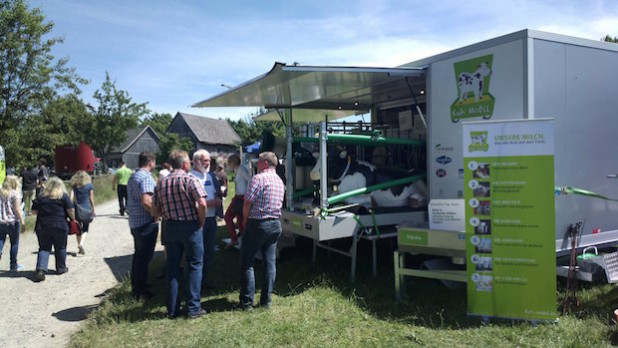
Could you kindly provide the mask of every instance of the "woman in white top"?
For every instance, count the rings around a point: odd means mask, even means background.
[[[244,201],[244,195],[251,177],[246,167],[241,165],[239,156],[234,154],[229,156],[227,164],[235,171],[235,176],[234,180],[235,184],[235,194],[224,216],[224,219],[228,228],[231,240],[229,246],[238,245],[238,237],[241,236],[244,231],[245,227],[243,223],[242,213]],[[237,236],[234,223],[234,217],[238,225],[239,232]]]
[[[11,246],[10,251],[10,271],[16,271],[24,267],[17,263],[17,258],[19,242],[20,226],[25,224],[21,206],[21,189],[18,178],[13,175],[8,175],[5,180],[0,191],[0,259],[7,234],[9,237]]]

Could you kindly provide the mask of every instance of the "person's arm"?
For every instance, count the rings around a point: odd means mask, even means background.
[[[206,201],[204,197],[202,197],[197,201],[198,206],[197,211],[198,209],[198,217],[200,225],[201,229],[202,228],[205,220],[207,209],[207,205]]]
[[[75,210],[72,202],[68,194],[64,193],[62,198],[63,206],[65,210],[71,221],[75,220]]]
[[[153,207],[152,200],[152,194],[150,193],[143,193],[141,197],[141,203],[145,210],[148,211],[152,211]]]
[[[72,202],[74,199],[74,191],[71,187],[71,189],[69,193],[69,197]]]
[[[24,226],[25,224],[24,218],[22,214],[21,203],[21,199],[18,197],[17,196],[14,202],[13,211],[14,211],[16,216],[19,220],[21,225]]]
[[[160,204],[158,202],[154,204],[152,204],[150,211],[151,215],[152,215],[154,220],[157,221],[162,215]]]
[[[118,182],[117,175],[118,174],[115,174],[113,180],[112,184],[112,188],[115,192],[117,185],[117,180]]]
[[[243,216],[242,214],[243,224],[245,226],[247,226],[248,219],[250,211],[252,206],[252,202],[246,199],[245,198],[243,205]]]
[[[97,217],[96,216],[94,200],[94,189],[89,191],[89,200],[92,208],[93,216]]]

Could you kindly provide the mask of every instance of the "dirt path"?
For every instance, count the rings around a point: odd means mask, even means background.
[[[133,250],[133,242],[128,225],[128,218],[119,216],[116,202],[111,202],[97,207],[97,217],[91,225],[85,245],[86,255],[76,256],[77,244],[74,236],[69,236],[67,263],[70,272],[62,275],[47,275],[46,280],[40,283],[34,283],[31,279],[34,273],[38,248],[37,236],[30,231],[21,235],[18,257],[18,262],[26,266],[19,272],[9,272],[9,242],[8,237],[0,264],[0,291],[1,295],[0,316],[0,347],[63,347],[67,345],[71,334],[78,330],[89,311],[99,303],[107,289],[114,287],[120,280],[128,276]],[[52,255],[49,266],[52,271],[55,267],[55,259]]]

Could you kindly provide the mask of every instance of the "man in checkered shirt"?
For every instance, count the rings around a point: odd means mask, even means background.
[[[129,220],[130,229],[133,236],[135,250],[132,261],[131,276],[132,294],[137,298],[149,299],[154,295],[147,290],[148,267],[154,252],[158,231],[158,224],[151,214],[152,202],[152,198],[155,188],[155,182],[151,173],[155,166],[155,156],[150,152],[142,152],[139,156],[139,169],[129,177],[127,188],[127,210],[130,211]]]
[[[206,192],[197,179],[189,175],[191,165],[189,157],[186,151],[174,150],[170,155],[169,161],[174,170],[157,184],[153,201],[153,215],[157,217],[163,216],[166,220],[165,244],[167,248],[166,273],[167,296],[166,303],[169,317],[173,319],[179,315],[180,298],[179,293],[180,264],[183,252],[185,253],[186,297],[186,307],[190,318],[196,318],[206,314],[205,310],[201,308],[201,284],[204,248],[202,229],[206,213]]]
[[[269,309],[271,302],[271,294],[274,284],[276,272],[276,253],[277,241],[281,233],[281,224],[279,219],[284,196],[284,184],[276,172],[278,160],[274,152],[264,152],[259,155],[258,166],[258,174],[251,179],[245,194],[243,208],[243,216],[245,228],[241,246],[241,273],[240,306],[243,310],[252,310],[254,302],[255,284],[255,278],[253,265],[256,252],[261,250],[263,257],[263,277],[261,289],[260,306]]]

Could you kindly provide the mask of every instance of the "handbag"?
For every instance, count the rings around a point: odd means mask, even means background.
[[[69,228],[69,233],[70,235],[79,234],[77,235],[81,234],[81,230],[79,225],[76,220],[72,220],[68,222]]]
[[[92,210],[89,206],[87,207],[84,206],[76,203],[75,206],[75,214],[76,220],[82,223],[89,223],[93,221],[94,217],[93,211]]]

